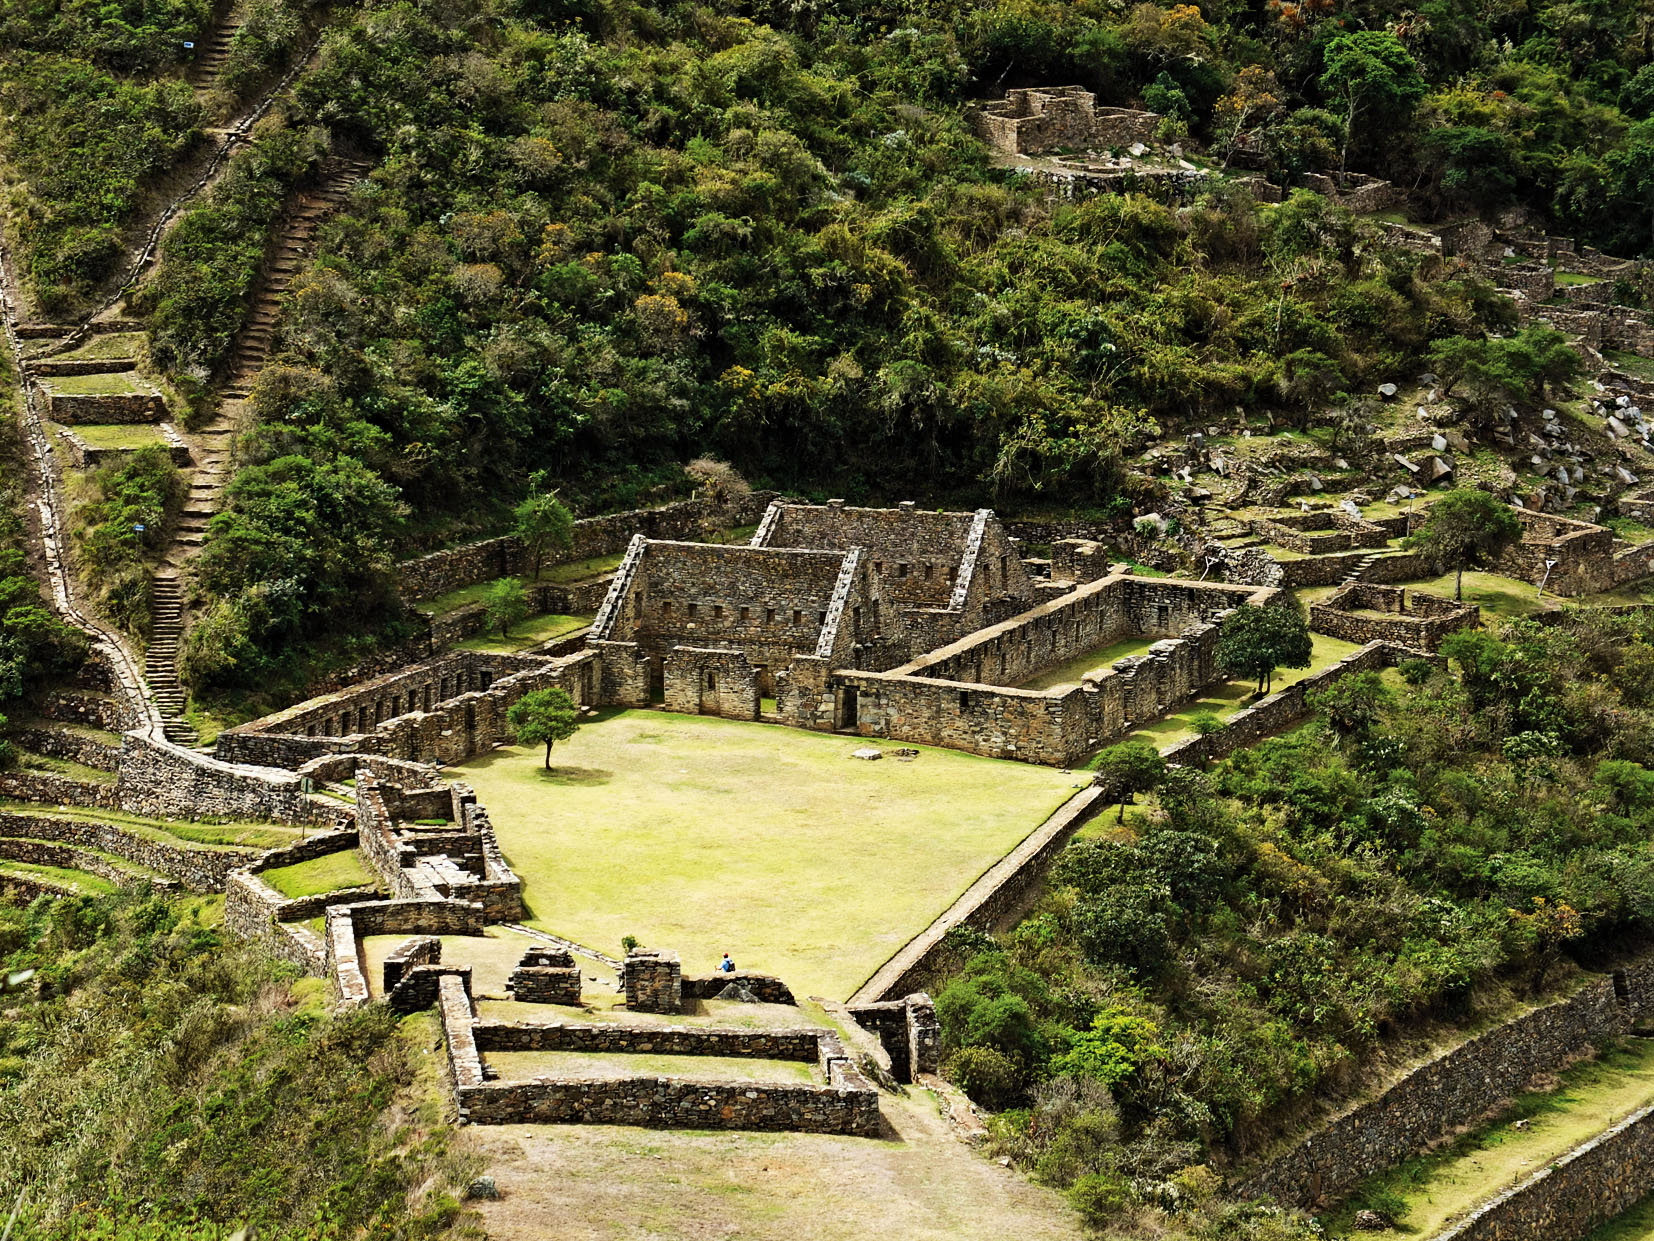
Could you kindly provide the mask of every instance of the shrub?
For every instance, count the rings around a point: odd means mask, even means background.
[[[1022,1076],[1015,1063],[1001,1052],[991,1047],[975,1046],[962,1048],[951,1056],[946,1063],[944,1075],[961,1089],[974,1101],[991,1110],[1002,1110],[1014,1104],[1020,1096],[1022,1088]]]
[[[1078,1179],[1069,1191],[1070,1201],[1088,1225],[1102,1227],[1132,1207],[1134,1199],[1129,1182],[1118,1173],[1090,1173]]]

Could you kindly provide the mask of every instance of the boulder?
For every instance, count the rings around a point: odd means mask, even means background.
[[[869,761],[877,761],[882,759],[884,753],[877,748],[869,747],[862,747],[851,752],[850,757],[854,759]]]
[[[1398,392],[1398,388],[1396,384],[1392,383],[1384,383],[1379,385],[1377,390],[1380,396],[1386,399],[1394,398]]]

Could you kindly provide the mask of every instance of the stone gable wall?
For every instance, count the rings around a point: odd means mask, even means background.
[[[742,652],[675,646],[667,653],[663,661],[666,710],[690,714],[702,714],[737,720],[755,720],[759,717],[760,691],[758,671]]]

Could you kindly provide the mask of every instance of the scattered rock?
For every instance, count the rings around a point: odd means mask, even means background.
[[[1383,1231],[1389,1227],[1388,1221],[1377,1212],[1370,1210],[1361,1210],[1354,1216],[1353,1225],[1355,1229],[1363,1231]]]
[[[1639,482],[1639,477],[1635,474],[1621,466],[1615,466],[1615,475],[1620,482],[1626,485],[1631,485]]]
[[[877,748],[869,747],[862,747],[851,752],[850,758],[868,761],[876,761],[883,758],[883,752]]]
[[[733,1001],[743,1003],[760,1003],[759,999],[750,989],[738,982],[731,982],[720,991],[715,998],[722,1000]]]
[[[1384,383],[1379,385],[1377,390],[1380,395],[1386,399],[1394,398],[1398,392],[1398,388],[1396,384],[1392,383]]]
[[[1454,471],[1452,464],[1440,457],[1433,457],[1429,463],[1428,470],[1430,481],[1434,482],[1450,477]]]
[[[1395,454],[1394,459],[1398,465],[1412,473],[1418,474],[1420,467],[1400,454]]]
[[[1521,1131],[1528,1129],[1530,1127],[1531,1121],[1527,1119],[1519,1119],[1513,1123],[1512,1127],[1514,1130]]]
[[[1433,435],[1431,443],[1433,449],[1437,452],[1441,452],[1446,450],[1448,446],[1447,438],[1440,433]]]
[[[919,750],[915,748],[904,747],[894,749],[889,751],[889,755],[898,761],[907,762],[911,762],[919,756]]]
[[[470,1182],[465,1191],[465,1198],[473,1200],[497,1200],[501,1196],[494,1177],[489,1176],[480,1176]]]

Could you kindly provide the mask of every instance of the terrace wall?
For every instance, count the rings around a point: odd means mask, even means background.
[[[102,823],[45,814],[15,814],[0,811],[0,834],[52,841],[113,855],[164,874],[194,892],[221,892],[231,871],[248,863],[249,853],[238,849],[194,848],[157,841],[112,823]]]
[[[1479,607],[1465,605],[1421,591],[1356,582],[1339,590],[1323,602],[1310,607],[1309,618],[1311,630],[1328,636],[1362,644],[1375,641],[1391,642],[1433,652],[1450,633],[1479,625]],[[1387,614],[1381,618],[1356,614],[1357,609],[1375,610]]]

